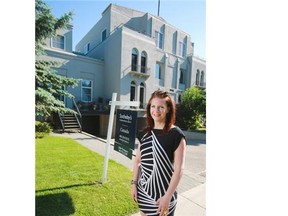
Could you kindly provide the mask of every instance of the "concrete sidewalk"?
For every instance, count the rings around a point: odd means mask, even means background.
[[[178,202],[175,213],[175,216],[206,216],[206,171],[204,176],[193,173],[189,170],[184,169],[184,174],[179,184],[178,189]],[[106,146],[106,140],[83,132],[81,133],[53,133],[52,136],[62,136],[70,138],[78,142],[84,146],[100,154],[101,155],[105,156]],[[110,146],[109,158],[125,166],[132,171],[133,168],[134,158],[133,156],[131,160],[125,156],[116,151],[114,151],[113,146]],[[131,216],[140,216],[139,212]],[[115,141],[111,140],[112,144]]]

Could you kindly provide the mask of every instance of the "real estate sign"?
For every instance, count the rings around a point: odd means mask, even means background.
[[[116,119],[116,126],[115,137],[114,150],[115,150],[129,158],[132,159],[132,153],[135,147],[136,130],[137,116],[137,111],[131,110],[125,110],[119,109],[117,110]]]

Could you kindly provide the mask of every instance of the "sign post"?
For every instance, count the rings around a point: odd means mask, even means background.
[[[117,93],[113,93],[112,96],[112,101],[109,102],[109,105],[111,105],[109,119],[107,135],[106,149],[104,163],[102,179],[102,184],[104,184],[106,180],[107,176],[108,162],[110,149],[110,145],[112,133],[114,117],[115,110],[115,106],[130,106],[139,107],[140,102],[138,101],[116,101],[117,95]]]

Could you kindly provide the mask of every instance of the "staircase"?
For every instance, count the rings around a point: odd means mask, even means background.
[[[62,126],[63,133],[64,132],[69,130],[70,132],[71,130],[81,132],[82,130],[81,125],[76,115],[77,114],[70,114],[66,113],[66,114],[59,115]]]

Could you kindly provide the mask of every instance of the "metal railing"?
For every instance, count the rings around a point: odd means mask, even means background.
[[[65,128],[64,123],[61,116],[60,112],[58,112],[58,116],[61,124],[62,130],[63,134],[65,130]]]
[[[72,99],[74,107],[75,106],[77,114],[74,114],[78,123],[79,127],[80,125],[80,130],[82,133],[82,115],[73,97]]]

